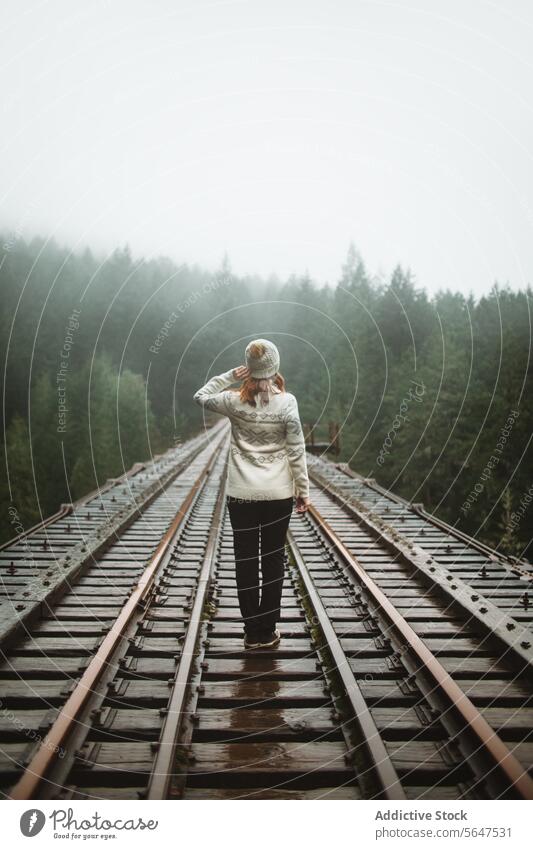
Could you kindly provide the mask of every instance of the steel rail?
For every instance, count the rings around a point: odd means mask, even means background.
[[[195,656],[195,650],[200,632],[204,607],[212,581],[216,560],[225,503],[226,481],[223,473],[221,484],[197,584],[195,596],[176,675],[172,688],[154,762],[148,783],[145,799],[166,799],[173,775],[173,768],[174,755],[183,720],[185,702],[188,694],[192,667]]]
[[[379,539],[419,573],[424,581],[428,580],[453,602],[457,604],[479,623],[484,632],[495,637],[510,654],[516,666],[520,664],[520,670],[533,670],[533,649],[530,630],[474,588],[465,580],[454,574],[438,561],[437,556],[426,550],[413,539],[402,535],[397,528],[387,523],[380,515],[364,504],[352,493],[346,493],[333,482],[311,467],[310,474],[324,489],[324,491],[374,537]]]
[[[507,564],[514,570],[530,580],[533,580],[533,571],[521,568],[521,564],[532,567],[526,560],[517,560],[495,550],[485,543],[470,536],[466,533],[426,510],[422,503],[411,502],[399,495],[389,491],[384,488],[372,478],[365,478],[351,469],[348,463],[339,463],[334,466],[348,477],[358,481],[374,491],[398,503],[435,526],[441,529],[484,554],[493,560]]]
[[[137,474],[144,470],[148,470],[151,464],[136,462],[131,467],[131,468],[118,477],[109,479],[101,487],[97,487],[73,502],[68,502],[61,505],[60,509],[53,514],[43,519],[28,529],[0,544],[0,551],[8,549],[19,543],[19,542],[28,537],[72,513],[76,508],[84,506],[87,502],[107,492],[115,486],[119,485],[126,482]],[[154,457],[154,462],[158,462],[174,449],[170,448],[168,451]],[[192,453],[198,453],[202,449],[200,445],[198,451]]]
[[[0,551],[8,549],[16,545],[28,537],[48,526],[65,517],[71,513],[74,505],[71,503],[64,503],[57,512],[42,520],[26,530],[23,531],[14,537],[0,544]]]
[[[31,799],[61,750],[65,741],[76,723],[81,712],[111,659],[138,607],[145,602],[156,577],[159,567],[179,528],[197,492],[208,477],[224,441],[224,433],[216,445],[206,464],[196,479],[179,508],[173,520],[139,579],[137,584],[64,705],[19,780],[9,793],[12,799]]]
[[[382,613],[418,660],[422,668],[428,675],[434,687],[442,694],[457,713],[476,742],[477,747],[487,755],[491,765],[501,777],[506,788],[514,791],[519,798],[533,800],[533,781],[520,763],[475,706],[413,629],[342,541],[317,509],[311,504],[309,512],[326,537],[367,590],[380,609]]]
[[[95,488],[85,495],[73,502],[63,503],[58,511],[37,523],[33,526],[10,539],[0,545],[0,551],[10,548],[26,538],[72,513],[77,508],[82,506],[92,499],[102,494],[107,492],[115,486],[127,480],[147,467],[144,463],[136,463],[126,472],[117,478],[108,479],[103,486]]]
[[[82,531],[82,537],[74,546],[53,559],[47,566],[57,567],[62,564],[64,570],[50,582],[44,582],[44,568],[40,571],[31,584],[25,584],[32,597],[23,599],[24,611],[12,607],[9,615],[3,617],[0,626],[0,647],[10,643],[40,615],[43,607],[57,604],[59,599],[97,558],[101,556],[108,546],[122,534],[185,470],[188,464],[212,443],[219,439],[224,430],[223,426],[215,425],[212,429],[213,436],[195,437],[193,449],[181,454],[165,469],[159,469],[158,474],[137,495],[132,501],[107,514],[105,523],[100,526],[95,526],[87,532]],[[110,480],[100,491],[110,490],[119,482],[125,483],[125,477]],[[126,475],[136,475],[141,469],[142,464],[135,464]],[[95,495],[89,494],[71,506],[76,508]],[[50,521],[55,521],[55,515]]]
[[[381,789],[381,793],[375,797],[390,800],[406,800],[406,796],[399,777],[376,725],[333,626],[292,533],[288,532],[288,545],[304,585],[309,601],[315,612],[327,646],[334,662],[336,672],[340,677],[353,712],[353,717],[364,739],[365,746],[372,765],[372,770]]]

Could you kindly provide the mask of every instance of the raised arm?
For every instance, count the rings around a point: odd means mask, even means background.
[[[225,390],[235,382],[234,369],[212,378],[201,388],[194,394],[194,400],[204,408],[223,415],[227,415],[226,394]]]
[[[286,429],[286,447],[292,473],[294,479],[297,498],[307,500],[309,497],[309,484],[306,460],[306,452],[303,431],[300,420],[297,402],[294,396],[290,396],[288,411],[285,421]]]

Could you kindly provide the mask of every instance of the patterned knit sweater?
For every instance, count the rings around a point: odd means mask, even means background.
[[[228,473],[227,494],[234,497],[258,500],[271,500],[284,499],[296,496],[308,496],[309,490],[304,440],[296,398],[289,392],[279,392],[271,395],[268,405],[254,407],[240,401],[239,393],[226,389],[234,383],[233,370],[213,378],[194,395],[194,400],[205,408],[228,417],[231,423],[231,437]]]

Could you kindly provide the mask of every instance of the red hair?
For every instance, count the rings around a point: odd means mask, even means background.
[[[255,396],[260,390],[261,379],[251,377],[247,377],[243,382],[239,391],[241,403],[249,403],[252,407],[256,406]],[[281,392],[285,392],[285,381],[283,377],[280,373],[276,373],[271,379],[273,383]]]

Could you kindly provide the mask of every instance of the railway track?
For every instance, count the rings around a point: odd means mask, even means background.
[[[118,479],[109,479],[105,485],[72,504],[64,504],[56,514],[0,546],[0,641],[6,642],[20,634],[39,616],[43,605],[53,605],[57,597],[84,572],[88,565],[98,559],[113,540],[127,541],[130,535],[129,528],[166,489],[219,430],[218,426],[212,431],[201,435],[145,464],[138,463]],[[151,536],[141,534],[137,548],[140,555],[150,550]],[[136,525],[138,535],[142,526]]]
[[[231,528],[225,506],[224,487],[227,438],[223,427],[154,471],[155,488],[138,500],[144,505],[121,529],[115,518],[109,535],[102,534],[90,560],[24,621],[26,630],[5,629],[1,646],[0,779],[4,794],[11,798],[383,798],[388,799],[533,798],[533,658],[529,642],[531,618],[520,602],[513,582],[528,580],[527,574],[514,574],[511,566],[394,500],[344,469],[310,457],[313,510],[291,520],[281,617],[282,643],[272,651],[244,651],[234,575]],[[44,533],[52,540],[68,517],[62,515],[24,538],[34,551]],[[494,583],[503,568],[510,596],[496,595]],[[489,559],[490,577],[477,576],[482,565]],[[158,474],[166,475],[165,490],[157,489]],[[13,578],[4,560],[1,574]]]

